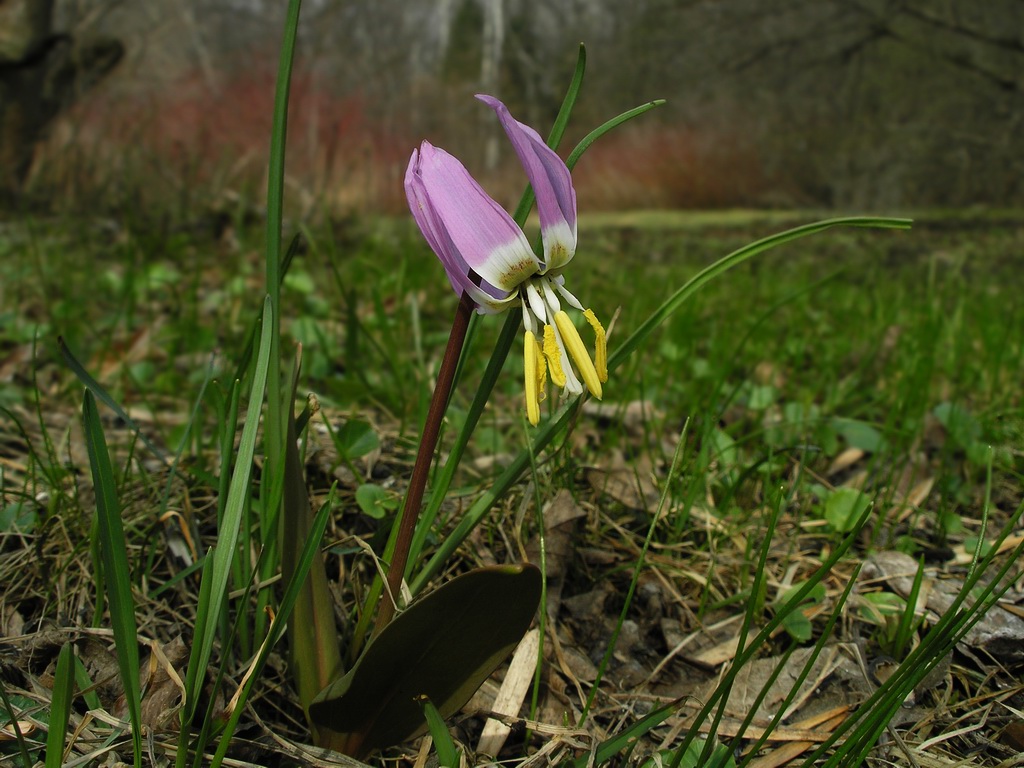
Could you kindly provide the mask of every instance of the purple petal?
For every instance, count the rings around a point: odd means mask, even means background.
[[[576,197],[569,170],[563,161],[544,141],[534,129],[514,119],[505,105],[493,97],[478,93],[477,98],[494,109],[524,168],[536,196],[544,249],[545,270],[560,268],[571,260],[575,252],[577,240],[577,214]]]
[[[479,306],[498,309],[518,287],[521,282],[537,272],[540,266],[522,231],[502,208],[490,198],[457,159],[424,141],[419,150],[413,152],[405,179],[405,187],[413,217],[430,245],[442,262],[455,292],[467,291]]]

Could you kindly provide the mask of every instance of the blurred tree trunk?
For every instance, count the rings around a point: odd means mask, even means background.
[[[490,95],[499,93],[500,66],[504,44],[504,18],[505,14],[503,0],[483,0],[483,20],[480,77],[480,91]],[[485,167],[491,171],[497,167],[500,153],[498,136],[496,132],[487,129],[485,145]],[[488,129],[492,116],[488,115]]]
[[[43,137],[53,119],[108,73],[122,57],[124,49],[119,41],[101,38],[85,44],[52,30],[54,0],[0,0],[0,197],[13,196],[19,191],[31,166],[35,146]]]

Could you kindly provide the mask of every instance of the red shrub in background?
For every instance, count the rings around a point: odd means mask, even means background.
[[[755,148],[736,134],[709,128],[696,128],[655,123],[643,124],[643,117],[637,123],[623,127],[597,141],[581,159],[574,174],[580,207],[584,210],[638,208],[712,208],[761,204],[778,196],[767,178]]]
[[[275,73],[268,64],[274,58],[253,55],[254,66],[208,79],[199,71],[149,90],[114,86],[69,113],[38,157],[33,182],[61,203],[82,206],[139,204],[163,208],[184,216],[240,197],[249,204],[262,204],[272,118]],[[316,210],[396,210],[405,203],[401,182],[412,139],[395,135],[369,118],[359,95],[338,97],[312,72],[294,72],[291,91],[286,168],[287,200],[304,216]]]
[[[132,83],[125,75],[65,117],[37,158],[33,183],[58,206],[109,210],[122,207],[174,220],[241,205],[262,207],[273,105],[276,58],[262,53],[245,57],[247,66],[210,74],[196,71],[161,84]],[[768,177],[752,139],[731,128],[664,123],[646,116],[603,137],[583,157],[574,174],[582,211],[636,208],[705,208],[784,203],[794,197]],[[360,94],[337,95],[330,80],[313,72],[297,70],[292,77],[286,174],[286,203],[292,216],[369,212],[402,213],[406,210],[402,181],[409,154],[421,137],[411,125],[385,122],[380,115],[404,113],[365,100]],[[496,174],[481,174],[478,166],[487,134],[462,113],[439,105],[465,102],[466,115],[476,105],[462,94],[445,94],[442,83],[432,83],[418,103],[433,107],[441,121],[427,132],[432,140],[457,152],[498,200],[514,206],[524,183],[509,150]]]

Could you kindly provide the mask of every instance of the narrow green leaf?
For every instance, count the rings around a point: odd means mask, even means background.
[[[801,226],[772,235],[740,248],[708,266],[688,281],[657,309],[617,348],[608,361],[610,371],[624,363],[646,338],[687,300],[705,285],[730,269],[763,252],[800,238],[840,226],[898,229],[908,229],[912,222],[908,219],[873,217],[847,217],[824,220]]]
[[[89,392],[93,394],[95,398],[109,407],[139,438],[153,454],[166,464],[169,460],[164,451],[150,440],[142,429],[98,382],[91,375],[77,359],[66,344],[63,337],[58,337],[58,347],[68,366]]]
[[[915,613],[923,581],[925,568],[923,558],[919,562],[917,571],[915,574],[911,589],[907,596],[904,609],[901,613],[893,644],[893,655],[897,658],[903,655],[910,644],[912,636],[918,624],[915,620]]]
[[[84,396],[83,411],[83,424],[95,491],[101,556],[119,671],[124,691],[132,733],[135,766],[141,766],[142,753],[141,730],[141,692],[136,625],[126,545],[112,467],[95,400],[91,391],[87,389]]]
[[[17,744],[24,768],[33,768],[33,761],[30,757],[24,735],[20,729],[18,714],[7,695],[6,688],[1,678],[0,680],[0,700],[2,700],[4,710],[6,711],[10,720],[11,727]]]
[[[63,764],[63,755],[70,716],[74,685],[74,651],[71,642],[65,642],[59,653],[55,672],[47,735],[45,768],[60,768]]]
[[[566,163],[571,171],[585,151],[598,139],[615,128],[653,109],[666,103],[664,99],[658,99],[635,107],[609,120],[589,133],[580,141],[567,158]]]
[[[613,737],[598,745],[595,750],[576,759],[572,764],[573,768],[588,768],[592,765],[597,766],[604,765],[620,752],[636,743],[643,736],[669,718],[680,704],[680,700],[676,700],[655,709],[628,727],[620,731]]]
[[[82,692],[81,695],[89,709],[101,709],[102,705],[93,683],[86,668],[77,655],[73,655],[75,680],[78,690]]]
[[[227,586],[243,513],[249,491],[253,459],[271,352],[271,339],[273,311],[268,296],[264,303],[264,322],[253,381],[237,457],[230,485],[221,528],[218,532],[218,544],[203,571],[201,593],[209,596],[208,603],[201,602],[197,615],[195,633],[186,676],[186,702],[181,711],[182,724],[190,723],[193,717],[214,643],[219,617],[227,599]]]
[[[218,768],[222,762],[230,745],[231,737],[244,710],[253,686],[260,678],[261,673],[272,650],[284,635],[306,577],[316,559],[321,558],[320,547],[335,502],[335,487],[332,488],[327,501],[316,514],[295,568],[295,577],[288,584],[268,633],[268,639],[261,647],[253,666],[253,670],[244,685],[235,708],[231,713],[222,733],[214,758],[211,762],[211,768]]]
[[[422,712],[415,698],[428,695],[444,718],[456,713],[520,640],[536,614],[541,592],[541,574],[535,566],[527,564],[476,569],[449,581],[396,616],[370,643],[355,665],[345,676],[319,693],[308,711],[315,724],[349,736],[343,750],[357,757],[375,748],[397,744],[421,734],[426,726]]]
[[[262,323],[262,307],[248,330],[245,343],[237,361],[235,373],[233,379],[241,381],[245,379],[251,363],[257,337],[260,331]],[[294,234],[278,271],[278,283],[279,287],[283,284],[295,256],[298,252],[301,239],[299,234]]]
[[[285,449],[284,490],[281,530],[281,571],[283,583],[288,586],[301,577],[290,637],[290,655],[293,674],[301,704],[305,709],[317,693],[342,674],[342,663],[334,614],[334,601],[328,585],[323,557],[314,557],[301,576],[297,572],[299,561],[310,537],[314,519],[303,472],[293,408],[289,407]],[[301,366],[301,355],[297,352],[289,390],[289,402],[294,402]],[[318,736],[316,743],[327,747]]]
[[[421,696],[417,699],[421,707],[438,756],[438,765],[442,768],[458,768],[460,764],[460,756],[445,722],[436,708],[427,696]]]
[[[267,222],[265,245],[265,288],[268,294],[263,317],[263,334],[266,339],[267,357],[266,385],[267,405],[263,431],[265,460],[261,477],[261,511],[260,530],[263,534],[262,578],[277,570],[279,553],[277,547],[281,522],[281,501],[284,485],[286,431],[285,408],[291,411],[291,403],[284,404],[282,394],[280,346],[281,286],[281,251],[286,146],[289,98],[301,0],[289,0],[278,64],[268,165]],[[260,611],[255,618],[255,632],[263,633],[265,625],[264,613]],[[262,608],[269,595],[261,593],[259,599]]]

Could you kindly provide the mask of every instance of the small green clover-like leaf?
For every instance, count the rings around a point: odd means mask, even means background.
[[[826,501],[824,516],[826,520],[833,529],[842,533],[846,533],[852,530],[861,516],[870,505],[872,500],[861,491],[853,488],[839,488],[832,493]]]
[[[803,600],[801,604],[783,618],[783,625],[789,635],[798,642],[807,642],[813,637],[813,628],[811,620],[803,613],[803,606],[822,603],[826,595],[825,585],[819,582],[814,584]],[[780,596],[777,602],[779,606],[784,606],[801,589],[805,586],[805,582],[799,582],[788,589]]]
[[[347,459],[351,460],[359,458],[368,454],[379,447],[380,443],[379,437],[370,424],[362,420],[354,419],[346,422],[336,433],[336,444],[339,452]]]
[[[805,604],[809,603],[816,604],[822,603],[826,596],[826,590],[824,584],[819,582],[814,584],[801,603]],[[778,604],[784,604],[790,600],[800,590],[805,586],[806,581],[800,581],[787,589],[778,599]]]
[[[37,513],[35,507],[23,501],[16,501],[0,509],[0,532],[8,532],[16,529],[23,533],[28,533],[33,529],[37,521]]]
[[[389,511],[396,510],[399,501],[389,494],[385,489],[378,485],[370,483],[359,485],[356,491],[355,498],[358,505],[364,514],[375,519],[383,519]]]
[[[886,623],[886,617],[893,617],[902,614],[906,609],[906,601],[901,597],[891,592],[872,592],[859,595],[858,610],[859,617],[869,623],[881,626]]]
[[[760,385],[751,383],[747,389],[747,407],[752,410],[759,411],[763,411],[772,405],[778,398],[778,391],[774,386],[766,384]]]
[[[805,615],[801,609],[797,609],[785,616],[783,620],[783,626],[792,639],[801,643],[807,642],[813,637],[813,625],[809,618]]]
[[[869,453],[877,453],[885,447],[885,440],[880,431],[870,424],[859,420],[837,417],[832,420],[832,425],[849,446],[860,449]]]
[[[419,699],[426,695],[434,704],[443,719],[458,711],[522,638],[534,616],[540,601],[542,575],[534,565],[526,564],[482,568],[461,575],[416,602],[390,622],[368,646],[350,671],[316,695],[308,710],[313,724],[343,735],[343,750],[356,758],[381,747],[397,744],[421,734],[427,727]]]
[[[933,414],[946,430],[952,440],[960,447],[966,449],[980,440],[982,433],[981,425],[975,417],[963,406],[954,403],[944,402],[934,408]]]

